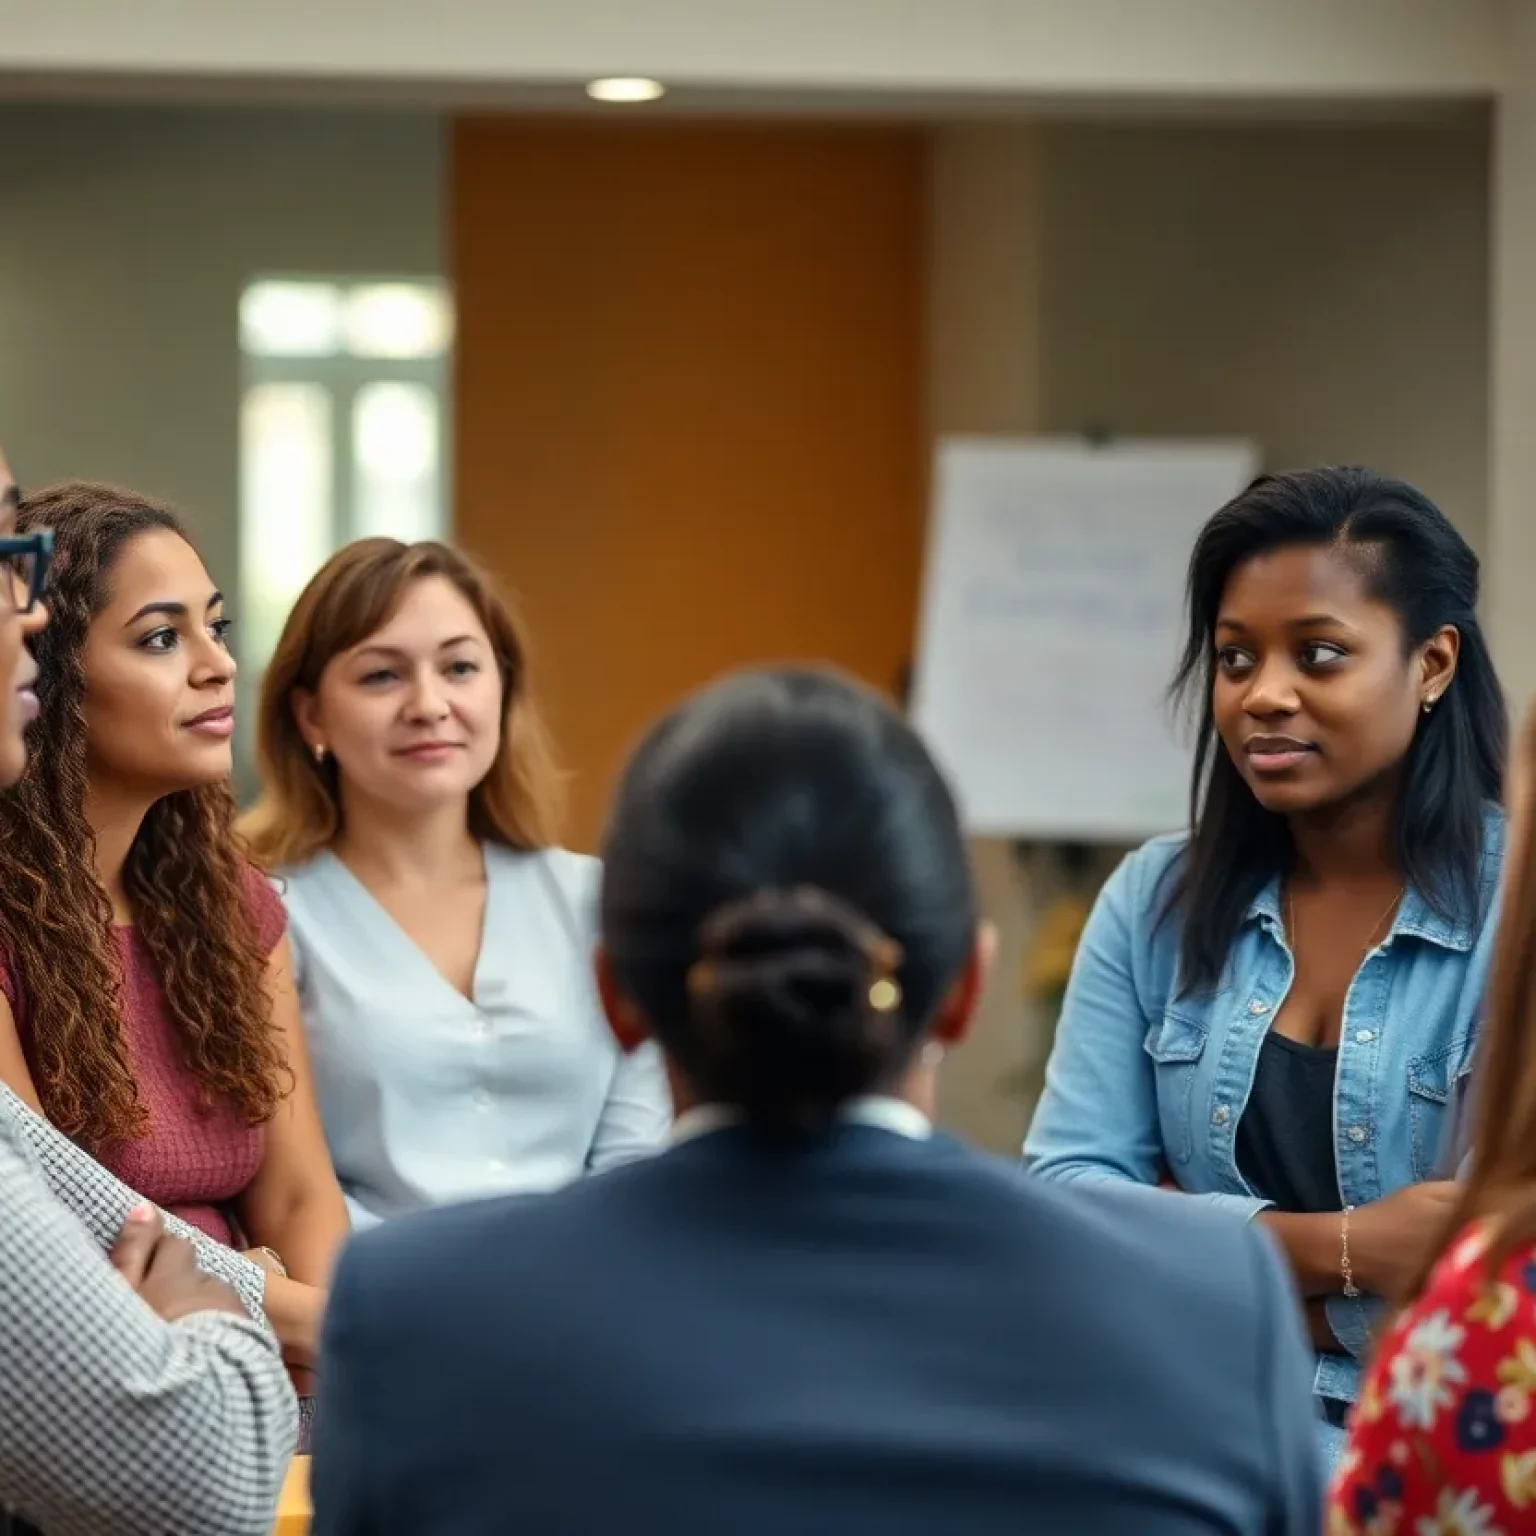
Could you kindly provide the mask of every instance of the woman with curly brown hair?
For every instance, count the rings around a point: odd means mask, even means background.
[[[37,1536],[33,1521],[55,1535],[157,1536],[170,1528],[194,1536],[264,1536],[271,1523],[299,1414],[275,1341],[260,1322],[265,1272],[154,1210],[4,1088],[0,1089],[0,1419],[0,1533]],[[13,525],[21,498],[0,451],[0,793],[8,792],[27,766],[26,729],[37,713],[35,645],[49,618],[45,602],[53,534],[37,525],[20,534]]]
[[[17,528],[54,530],[52,625],[36,638],[38,716],[28,770],[0,808],[7,877],[0,885],[0,1079],[141,1194],[224,1243],[249,1248],[270,1269],[266,1309],[292,1363],[312,1363],[327,1276],[348,1224],[315,1109],[280,902],[239,851],[230,788],[234,662],[226,646],[223,600],[173,514],[158,504],[126,491],[76,482],[25,499]]]

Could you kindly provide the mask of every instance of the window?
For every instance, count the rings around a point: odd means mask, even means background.
[[[297,595],[336,548],[361,536],[385,535],[411,541],[446,535],[448,492],[445,463],[447,375],[454,317],[446,286],[438,281],[263,277],[244,288],[239,315],[243,378],[240,424],[240,597],[236,635],[243,691],[251,698]],[[242,763],[248,762],[251,732],[242,732]]]

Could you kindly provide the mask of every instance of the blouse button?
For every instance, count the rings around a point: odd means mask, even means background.
[[[1350,1141],[1357,1145],[1365,1142],[1367,1135],[1366,1128],[1358,1124],[1349,1128],[1347,1134]]]
[[[1214,1110],[1212,1116],[1213,1124],[1219,1127],[1227,1125],[1230,1115],[1229,1106],[1219,1105]]]
[[[490,1094],[483,1090],[479,1090],[474,1094],[473,1101],[476,1109],[482,1112],[489,1112],[493,1106],[493,1102]]]

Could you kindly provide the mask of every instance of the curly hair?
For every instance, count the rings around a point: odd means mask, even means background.
[[[0,799],[0,841],[5,849],[5,878],[0,883],[0,947],[24,1001],[29,1063],[44,1111],[61,1131],[93,1150],[143,1136],[148,1126],[122,1034],[123,978],[110,899],[95,876],[95,838],[86,813],[88,790],[83,651],[91,622],[109,600],[111,574],[126,544],[148,531],[163,530],[187,537],[171,510],[132,493],[101,485],[70,482],[24,498],[17,529],[52,528],[55,540],[49,591],[50,624],[34,641],[40,714],[30,734],[28,768],[18,787]],[[265,967],[248,893],[251,872],[233,828],[235,804],[227,784],[174,792],[153,804],[130,848],[123,874],[125,890],[185,1057],[209,1101],[229,1101],[252,1126],[269,1120],[287,1090],[287,1065],[272,1028]]]

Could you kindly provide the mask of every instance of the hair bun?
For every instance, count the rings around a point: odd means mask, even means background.
[[[691,1010],[708,1035],[712,1069],[758,1128],[804,1135],[825,1128],[842,1101],[874,1088],[883,1063],[890,1059],[901,994],[895,973],[902,960],[902,949],[847,902],[817,887],[769,888],[717,909],[700,928],[701,957],[686,978]]]
[[[701,960],[689,971],[689,992],[696,996],[718,987],[721,971],[737,961],[801,953],[844,960],[870,982],[890,979],[902,960],[901,948],[846,901],[818,887],[802,886],[790,889],[768,888],[716,909],[700,928]],[[876,1001],[878,1011],[888,1011],[888,1005]]]

